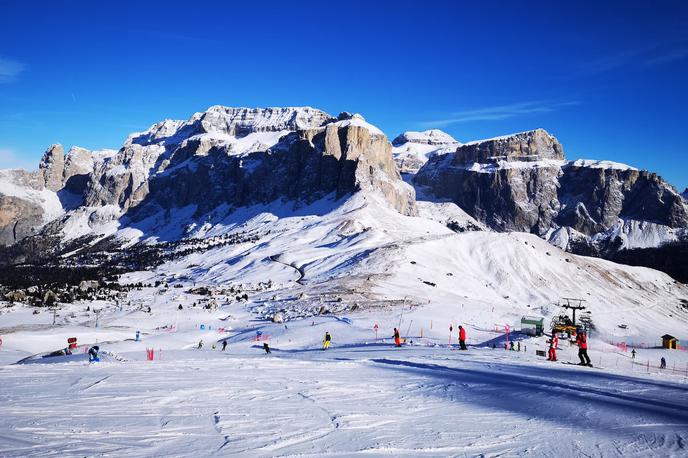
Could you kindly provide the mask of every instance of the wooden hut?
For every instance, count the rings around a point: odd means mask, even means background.
[[[672,349],[678,349],[678,343],[679,343],[678,339],[670,335],[667,334],[662,336],[662,344],[663,348]]]

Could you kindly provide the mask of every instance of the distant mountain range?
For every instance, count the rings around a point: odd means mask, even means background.
[[[566,251],[659,269],[688,282],[688,202],[679,192],[654,173],[607,161],[567,160],[557,139],[542,129],[463,144],[440,130],[402,133],[390,143],[384,133],[357,114],[343,113],[336,117],[310,107],[250,109],[215,106],[184,121],[164,120],[142,133],[131,134],[119,150],[91,151],[73,146],[65,155],[62,145],[51,145],[41,160],[38,171],[0,170],[0,238],[2,263],[35,262],[107,241],[124,247],[142,241],[178,240],[203,234],[202,229],[241,212],[280,202],[285,215],[328,198],[335,201],[357,193],[379,195],[389,207],[404,215],[422,217],[418,204],[428,202],[434,205],[433,216],[458,231],[469,230],[515,231],[533,233]]]

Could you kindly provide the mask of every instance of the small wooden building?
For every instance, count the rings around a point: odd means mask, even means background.
[[[662,336],[662,340],[663,342],[662,344],[663,348],[672,349],[678,349],[678,345],[679,343],[678,339],[670,335],[667,334]]]

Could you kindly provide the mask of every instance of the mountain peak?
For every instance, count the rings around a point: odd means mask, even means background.
[[[419,131],[408,131],[401,134],[394,139],[392,143],[395,147],[401,146],[407,143],[413,143],[427,145],[444,145],[455,144],[458,146],[460,143],[450,135],[438,129],[429,129],[431,130]]]
[[[270,107],[264,108],[230,107],[219,105],[213,105],[203,112],[198,112],[194,114],[186,121],[168,119],[152,125],[147,131],[132,134],[126,143],[143,145],[177,143],[195,135],[211,134],[223,136],[244,137],[250,133],[265,132],[295,131],[318,127],[335,119],[324,111],[309,107]]]
[[[564,155],[562,146],[555,137],[542,128],[538,128],[533,130],[466,143],[457,149],[456,159],[457,163],[475,162],[480,163],[493,163],[499,161],[525,161],[529,162],[546,159],[564,160]]]

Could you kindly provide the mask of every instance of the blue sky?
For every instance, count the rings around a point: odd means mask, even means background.
[[[301,2],[48,2],[37,3],[2,1],[0,21],[0,167],[34,167],[45,148],[55,142],[92,148],[118,148],[129,133],[166,118],[185,118],[212,105],[245,106],[312,105],[336,115],[339,111],[357,111],[392,137],[404,131],[440,127],[462,142],[541,127],[559,137],[569,158],[610,159],[657,172],[681,190],[688,185],[687,137],[688,113],[688,1],[525,2],[393,1]]]

